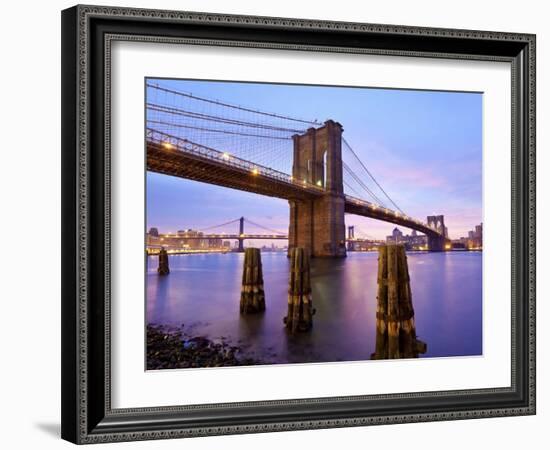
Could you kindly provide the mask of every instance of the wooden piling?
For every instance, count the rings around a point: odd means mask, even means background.
[[[376,318],[376,346],[371,358],[378,359],[413,358],[426,351],[426,344],[417,339],[414,318],[414,313],[406,253],[403,245],[388,245],[379,247],[378,274],[378,288]]]
[[[159,257],[158,274],[161,275],[166,275],[170,273],[169,265],[169,261],[168,254],[165,248],[162,248],[159,253],[158,259]]]
[[[290,256],[290,271],[288,297],[288,310],[287,315],[283,320],[288,330],[292,333],[299,331],[307,331],[311,329],[313,322],[313,317],[315,310],[312,305],[312,301],[310,275],[310,256],[306,249],[299,247],[291,249]]]
[[[244,314],[261,312],[265,310],[265,298],[263,280],[263,276],[260,250],[256,248],[246,248],[245,250],[242,283],[240,305],[240,312]]]

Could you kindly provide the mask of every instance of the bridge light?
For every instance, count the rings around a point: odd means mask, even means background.
[[[256,176],[257,175],[259,174],[259,170],[257,168],[253,168],[255,169],[252,169],[252,174]]]
[[[307,180],[305,178],[303,181],[304,186],[305,185],[307,184]]]
[[[225,152],[222,154],[222,158],[225,160],[229,160],[230,158],[230,157],[229,153]]]
[[[163,142],[162,145],[164,148],[169,150],[173,148],[173,145],[171,143],[167,142]]]
[[[316,186],[322,186],[322,181],[320,180],[318,180],[316,184],[318,185]]]

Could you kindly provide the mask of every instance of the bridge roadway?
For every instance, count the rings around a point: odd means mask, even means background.
[[[295,180],[292,176],[239,158],[186,140],[174,137],[167,138],[166,134],[147,130],[147,170],[154,172],[198,181],[249,192],[290,200],[307,200],[325,195],[324,188],[308,183],[304,180]],[[345,195],[345,212],[384,221],[412,229],[435,238],[441,238],[442,234],[421,221],[369,202]]]

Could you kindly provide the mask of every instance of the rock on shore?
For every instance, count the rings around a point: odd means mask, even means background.
[[[183,326],[178,328],[170,328],[165,326],[149,324],[147,328],[147,370],[186,368],[196,368],[253,365],[262,364],[262,362],[244,355],[239,347],[230,345],[222,340],[221,342],[215,342],[203,336],[189,336],[184,330]]]

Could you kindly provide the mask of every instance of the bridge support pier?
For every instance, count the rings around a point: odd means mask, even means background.
[[[354,239],[354,226],[348,226],[348,238],[349,240],[347,246],[347,251],[354,251],[355,249],[355,244],[352,240]]]
[[[429,251],[436,252],[440,252],[445,250],[445,245],[447,242],[446,234],[446,229],[443,215],[435,215],[427,217],[427,222],[429,226],[437,230],[440,234],[428,235],[428,247]]]
[[[320,128],[310,128],[305,134],[293,136],[294,145],[293,168],[293,177],[296,181],[309,183],[324,189],[323,195],[310,200],[290,200],[289,256],[293,248],[302,247],[313,257],[346,257],[344,212],[345,206],[345,199],[343,189],[342,158],[341,151],[342,127],[339,123],[329,120]]]
[[[344,209],[345,200],[342,196],[327,195],[313,201],[290,201],[289,256],[292,248],[301,247],[306,249],[312,257],[346,257],[345,236]]]
[[[433,236],[427,235],[428,241],[428,250],[432,252],[441,252],[445,250],[445,238],[440,236]]]

